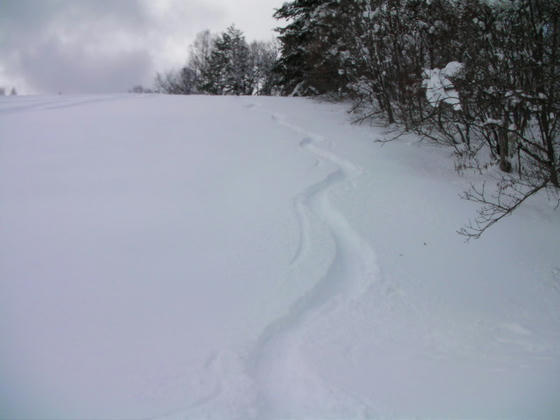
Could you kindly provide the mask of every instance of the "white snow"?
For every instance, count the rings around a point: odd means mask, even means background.
[[[545,197],[538,197],[488,231],[480,240],[467,244],[454,232],[474,215],[475,206],[458,198],[459,193],[481,177],[456,175],[448,150],[419,143],[411,136],[383,145],[372,141],[384,137],[383,129],[349,124],[344,105],[324,104],[301,98],[106,95],[0,98],[0,418],[13,419],[169,419],[550,418],[560,415],[560,219]]]
[[[441,102],[447,103],[452,105],[453,109],[457,111],[461,110],[461,104],[458,92],[454,88],[451,78],[456,77],[465,66],[461,63],[453,61],[446,65],[443,69],[436,68],[432,69],[424,69],[424,75],[423,86],[426,90],[426,97],[429,103],[434,107],[438,107]]]

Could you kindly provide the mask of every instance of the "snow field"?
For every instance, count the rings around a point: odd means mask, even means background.
[[[447,150],[419,144],[413,136],[382,146],[371,141],[385,136],[385,129],[350,125],[343,105],[323,104],[297,98],[193,97],[112,95],[91,97],[19,97],[0,100],[0,318],[1,418],[297,418],[555,418],[560,412],[557,390],[560,384],[560,248],[558,216],[541,196],[491,230],[480,240],[467,245],[455,232],[474,213],[474,207],[456,197],[476,176],[457,177]]]

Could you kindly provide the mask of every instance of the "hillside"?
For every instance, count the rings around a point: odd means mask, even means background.
[[[425,418],[552,418],[560,416],[560,218],[545,196],[538,196],[470,244],[455,232],[475,214],[476,207],[457,196],[481,176],[456,174],[448,150],[407,137],[381,145],[385,128],[351,125],[344,105],[320,103],[302,98],[108,95],[100,96],[25,96],[0,99],[0,419],[132,418],[198,419]]]

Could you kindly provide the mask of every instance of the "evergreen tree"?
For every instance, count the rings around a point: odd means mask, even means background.
[[[346,82],[343,71],[339,71],[340,54],[345,52],[344,45],[339,42],[347,22],[348,11],[353,9],[353,1],[347,0],[296,0],[285,4],[273,15],[277,19],[282,19],[290,21],[285,27],[277,29],[281,46],[281,56],[277,68],[285,94],[310,95],[336,92],[344,86]]]
[[[210,94],[223,95],[227,94],[240,95],[244,95],[251,94],[250,71],[250,51],[243,33],[232,25],[214,41],[207,67],[202,72],[202,77],[204,81],[201,86],[201,90]]]

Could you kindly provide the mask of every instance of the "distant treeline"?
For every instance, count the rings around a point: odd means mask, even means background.
[[[17,95],[17,91],[15,87],[12,87],[11,90],[3,87],[0,87],[0,96],[6,96],[8,95],[8,91],[10,92],[9,95],[11,96],[15,96]]]
[[[173,94],[245,95],[270,95],[280,93],[279,87],[278,76],[274,71],[278,61],[279,53],[276,41],[266,42],[255,41],[248,44],[241,30],[232,25],[219,35],[212,34],[209,30],[199,33],[189,49],[189,57],[185,66],[177,72],[172,72],[157,75],[155,83],[155,91]]]
[[[201,93],[205,94],[329,96],[353,101],[353,110],[361,122],[370,118],[380,118],[440,143],[448,144],[455,149],[458,171],[473,168],[480,171],[497,167],[501,174],[493,188],[482,189],[472,188],[465,193],[465,198],[481,203],[481,209],[475,221],[461,232],[469,237],[477,237],[494,223],[509,214],[530,196],[546,188],[557,201],[560,188],[558,156],[560,152],[560,0],[295,0],[284,4],[273,16],[287,23],[278,30],[278,43],[246,42],[242,32],[232,26],[220,35],[203,32],[194,40],[186,66],[178,72],[157,76],[156,90],[169,93]]]

